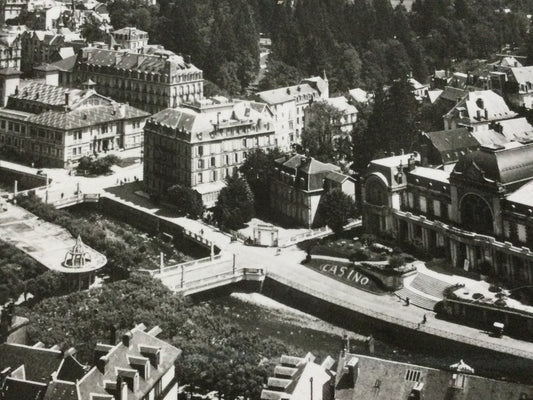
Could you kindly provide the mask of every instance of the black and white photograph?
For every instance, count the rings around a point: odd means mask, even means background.
[[[533,0],[0,0],[0,400],[533,400]]]

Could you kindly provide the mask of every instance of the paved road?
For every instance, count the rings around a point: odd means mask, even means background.
[[[170,217],[165,218],[194,232],[203,232],[204,236],[225,251],[236,255],[237,268],[261,268],[270,273],[283,277],[287,282],[323,297],[327,296],[329,300],[356,310],[388,320],[395,319],[399,324],[417,326],[422,320],[424,315],[427,315],[427,322],[419,328],[428,331],[433,329],[441,331],[446,335],[462,335],[463,341],[488,347],[495,346],[507,346],[513,349],[527,353],[529,358],[533,358],[533,345],[529,342],[521,341],[504,336],[503,338],[493,338],[480,330],[438,319],[432,313],[413,306],[405,306],[403,302],[393,295],[378,296],[355,288],[333,279],[329,279],[321,274],[300,264],[306,254],[295,246],[283,249],[280,255],[276,255],[276,249],[246,246],[239,242],[230,242],[229,236],[201,222],[181,217]],[[103,193],[129,205],[141,208],[152,213],[157,213],[160,209],[143,198],[133,194],[125,188],[123,192],[118,188],[106,190],[122,179],[133,180],[134,175],[142,180],[142,164],[136,164],[126,168],[117,168],[114,175],[96,178],[70,177],[66,173],[49,171],[55,175],[50,192],[57,193],[66,190],[71,190],[79,184],[82,191],[86,193]],[[206,278],[215,271],[206,269]]]

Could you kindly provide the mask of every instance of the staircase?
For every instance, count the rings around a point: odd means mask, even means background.
[[[416,292],[412,291],[407,287],[405,287],[399,290],[394,293],[400,297],[400,298],[404,299],[408,297],[411,304],[433,312],[435,305],[439,302],[431,298],[425,297]]]
[[[401,298],[404,299],[408,297],[411,304],[427,310],[433,311],[435,306],[438,302],[438,299],[442,299],[444,290],[451,285],[447,282],[438,279],[422,273],[418,273],[411,283],[400,290],[399,290],[394,293]]]
[[[439,298],[443,298],[444,290],[452,285],[447,282],[443,281],[439,279],[422,273],[418,273],[415,278],[411,283],[411,287],[419,291],[427,294],[431,296]]]

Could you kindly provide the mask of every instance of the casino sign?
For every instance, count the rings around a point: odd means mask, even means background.
[[[321,273],[329,276],[346,284],[374,293],[385,293],[378,283],[379,279],[371,275],[369,275],[353,264],[327,260],[321,260],[316,258],[303,265],[319,271]]]

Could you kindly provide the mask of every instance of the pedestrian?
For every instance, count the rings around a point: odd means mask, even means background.
[[[425,324],[427,322],[427,318],[426,314],[423,315],[422,324]]]
[[[201,236],[205,235],[204,234],[204,230],[202,228],[200,231]]]
[[[61,199],[65,198],[64,197],[64,193],[61,193]]]
[[[405,305],[408,306],[410,305],[410,301],[409,297],[406,297],[405,301]]]

